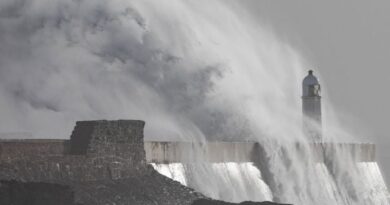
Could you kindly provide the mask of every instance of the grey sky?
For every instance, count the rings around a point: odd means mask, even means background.
[[[251,0],[246,2],[249,9],[259,16],[259,20],[273,29],[278,36],[293,45],[315,68],[321,72],[322,82],[326,82],[327,96],[333,104],[336,110],[341,111],[340,116],[342,122],[376,142],[378,148],[377,155],[388,185],[390,182],[390,138],[388,137],[390,108],[389,76],[390,44],[390,1],[367,1],[363,0],[353,1],[261,1]]]

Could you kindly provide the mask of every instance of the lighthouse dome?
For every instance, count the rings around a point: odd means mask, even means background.
[[[303,80],[303,86],[318,85],[319,85],[319,81],[317,77],[313,75],[313,71],[311,69],[310,71],[309,69],[308,74]]]
[[[319,96],[320,94],[320,86],[319,81],[317,77],[313,75],[313,71],[309,69],[308,74],[303,80],[302,85],[302,93],[304,97],[311,96]]]

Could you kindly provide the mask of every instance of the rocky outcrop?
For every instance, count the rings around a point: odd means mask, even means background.
[[[9,205],[55,205],[75,205],[74,200],[73,192],[69,186],[49,183],[35,182],[21,182],[10,180],[12,181],[0,181],[0,204]]]
[[[181,205],[190,204],[195,200],[203,197],[202,195],[195,192],[193,190],[159,174],[150,167],[145,173],[120,180],[109,180],[87,181],[72,183],[53,183],[35,182],[3,181],[0,182],[0,204],[25,205],[97,205],[102,204],[131,205],[129,204],[140,205],[156,204],[169,205],[174,204]]]

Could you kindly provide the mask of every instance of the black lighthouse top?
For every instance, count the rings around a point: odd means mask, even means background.
[[[319,81],[317,77],[313,75],[313,71],[309,69],[308,74],[303,80],[302,85],[302,96],[305,97],[311,97],[320,96],[320,85]]]

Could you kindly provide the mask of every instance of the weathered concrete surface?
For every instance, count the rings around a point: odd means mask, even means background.
[[[251,157],[251,151],[253,148],[254,143],[248,142],[209,142],[205,144],[198,143],[184,142],[150,142],[146,141],[144,144],[146,154],[146,158],[148,162],[161,163],[165,163],[184,162],[182,163],[194,162],[194,160],[207,160],[210,162],[246,162],[250,161]]]
[[[198,160],[207,160],[210,162],[253,162],[254,154],[259,153],[257,143],[255,142],[208,142],[203,144],[191,142],[161,142],[145,141],[144,146],[146,153],[146,159],[148,162],[159,163],[192,162]],[[337,157],[348,157],[357,162],[368,162],[375,161],[375,145],[367,143],[311,143],[308,148],[298,144],[293,149],[313,155],[313,159],[318,162],[324,162],[326,157],[330,157],[331,155],[337,155]]]

